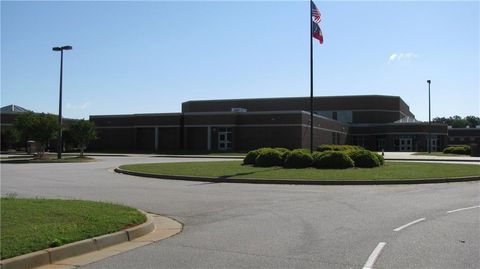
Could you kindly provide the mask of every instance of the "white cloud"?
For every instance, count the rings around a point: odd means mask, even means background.
[[[67,103],[66,105],[66,109],[71,110],[84,110],[92,105],[92,103],[88,101],[82,104],[76,105],[72,105],[71,103]]]
[[[406,60],[412,60],[418,58],[419,56],[418,54],[410,52],[406,52],[408,53],[395,53],[391,54],[388,61],[390,62]]]

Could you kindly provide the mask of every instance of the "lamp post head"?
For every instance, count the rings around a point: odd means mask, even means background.
[[[427,83],[430,84],[431,82],[431,80],[427,80]]]
[[[72,50],[72,46],[63,46],[61,47],[53,47],[52,50],[55,51],[71,50]]]

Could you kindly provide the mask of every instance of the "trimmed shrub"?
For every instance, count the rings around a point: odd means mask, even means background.
[[[379,161],[380,165],[384,165],[384,158],[381,154],[374,152],[373,152]]]
[[[450,146],[444,149],[443,152],[443,153],[448,154],[454,154],[465,155],[469,155],[471,154],[471,150],[470,146],[466,145],[457,145],[455,146]]]
[[[245,157],[244,156],[243,164],[247,165],[251,164],[255,164],[255,160],[259,153],[259,150],[251,150],[253,151],[249,151]]]
[[[280,166],[283,164],[282,155],[279,151],[271,148],[261,148],[263,149],[259,149],[259,153],[255,160],[255,166],[263,167]]]
[[[344,169],[349,168],[354,166],[354,162],[345,152],[339,151],[326,151],[322,152],[315,152],[313,155],[313,166],[317,168],[332,169]]]
[[[377,154],[367,150],[350,150],[352,151],[347,151],[347,155],[354,161],[355,167],[369,168],[376,167],[380,166],[380,161],[378,157],[377,158]]]
[[[291,151],[290,150],[286,148],[276,147],[274,148],[273,149],[278,151],[283,154],[283,153],[287,152]]]
[[[287,155],[290,151],[290,150],[286,148],[277,147],[272,149],[279,151],[281,154],[282,158],[282,162],[284,162]]]
[[[313,159],[310,153],[306,153],[305,151],[301,149],[296,149],[298,150],[294,150],[287,153],[284,162],[284,167],[289,168],[303,168],[311,166],[313,162]]]
[[[340,151],[357,150],[364,150],[364,148],[360,146],[348,145],[325,145],[325,144],[317,147],[317,151],[323,152],[324,151]]]
[[[300,148],[295,150],[300,151],[307,154],[311,154],[310,149],[304,148]]]

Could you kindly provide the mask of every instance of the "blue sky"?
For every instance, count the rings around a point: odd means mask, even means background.
[[[90,115],[111,114],[177,112],[181,110],[181,102],[200,99],[255,98],[272,97],[309,96],[309,1],[209,1],[173,2],[154,1],[146,2],[11,2],[1,1],[1,105],[16,104],[35,111],[58,113],[59,55],[51,50],[52,46],[73,45],[73,50],[64,53],[64,83],[63,116],[73,118],[86,118]],[[372,94],[401,96],[419,120],[428,120],[428,94],[426,80],[432,79],[432,117],[459,115],[479,115],[480,93],[480,46],[479,42],[480,6],[478,1],[463,2],[315,1],[322,14],[321,26],[325,40],[324,45],[314,44],[314,95],[355,95]]]

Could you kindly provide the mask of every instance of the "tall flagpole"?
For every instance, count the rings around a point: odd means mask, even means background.
[[[312,0],[310,0],[310,16],[309,20],[310,24],[310,152],[313,153],[313,130],[314,126],[313,121],[313,39],[312,41],[313,27],[312,19],[313,15],[312,12],[313,4]]]

